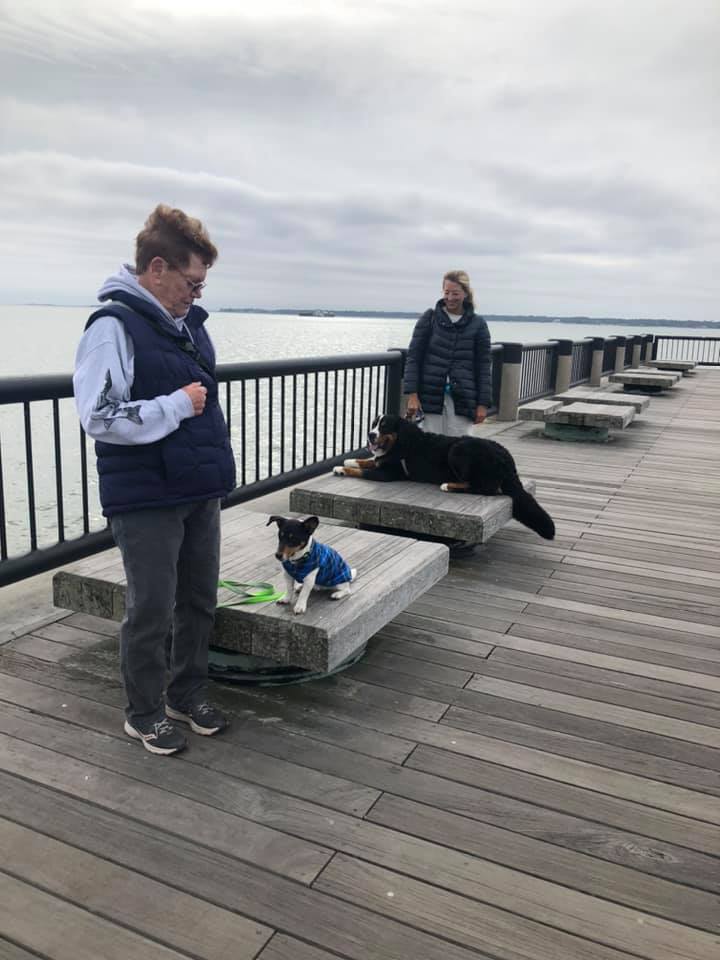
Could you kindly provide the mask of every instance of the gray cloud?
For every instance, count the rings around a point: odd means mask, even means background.
[[[53,12],[37,0],[20,9],[0,4],[0,212],[4,225],[0,252],[12,278],[2,292],[7,300],[85,300],[119,259],[131,257],[133,239],[151,207],[163,200],[203,217],[222,250],[207,293],[215,305],[252,302],[262,306],[322,302],[338,307],[421,307],[448,266],[462,266],[479,278],[487,312],[626,313],[704,319],[717,316],[718,196],[715,52],[718,20],[711,3],[619,2],[548,0],[541,8],[527,0],[431,3],[306,1],[301,6],[269,0],[261,7],[210,0],[198,14],[180,0],[144,0],[118,7],[102,0],[90,6],[69,0]]]

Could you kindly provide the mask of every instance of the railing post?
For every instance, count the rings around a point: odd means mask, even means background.
[[[517,419],[520,391],[523,347],[522,343],[502,343],[503,357],[500,391],[499,408],[497,416],[498,421],[513,421]]]
[[[404,368],[405,364],[406,350],[401,348],[390,348],[388,352],[401,354],[399,358],[388,366],[388,381],[385,413],[400,415],[402,402]]]
[[[597,387],[601,386],[602,377],[605,339],[600,337],[594,337],[592,345],[592,361],[590,379],[590,386]]]
[[[621,373],[625,370],[625,361],[626,339],[623,335],[616,337],[616,346],[615,367],[614,372]]]
[[[651,358],[653,360],[657,359],[658,347],[659,343],[658,336],[654,334],[653,339]]]
[[[642,345],[643,337],[639,335],[635,335],[633,338],[632,367],[634,369],[638,368],[640,365],[642,357]]]
[[[654,336],[651,334],[647,334],[644,338],[645,342],[644,355],[644,362],[647,364],[652,361]]]
[[[567,339],[561,339],[557,341],[556,351],[557,361],[555,385],[555,394],[565,393],[570,388],[572,368],[573,340]]]

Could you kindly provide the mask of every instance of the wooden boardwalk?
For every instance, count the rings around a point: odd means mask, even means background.
[[[715,960],[720,954],[720,405],[720,370],[702,370],[678,384],[609,445],[561,443],[539,439],[535,424],[497,425],[488,429],[514,452],[524,475],[537,478],[539,498],[557,520],[558,538],[550,545],[513,524],[472,559],[453,563],[448,576],[373,639],[367,657],[351,671],[323,682],[273,690],[215,689],[234,721],[225,735],[208,741],[191,736],[191,749],[177,759],[154,758],[124,736],[115,651],[116,623],[66,614],[0,647],[0,959],[165,960],[182,957],[215,960],[469,960],[480,957],[507,960]]]

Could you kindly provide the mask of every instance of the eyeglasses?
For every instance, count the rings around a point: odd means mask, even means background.
[[[206,281],[194,281],[181,270],[167,261],[164,261],[169,269],[179,274],[184,279],[188,286],[188,289],[193,295],[203,290],[206,285]]]
[[[182,276],[188,286],[189,291],[193,294],[198,293],[204,289],[206,285],[206,281],[194,281],[188,277],[185,273],[176,268],[172,268]]]

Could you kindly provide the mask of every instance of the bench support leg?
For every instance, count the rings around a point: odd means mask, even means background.
[[[544,430],[544,436],[550,439],[568,441],[608,442],[609,438],[609,430],[605,427],[580,426],[568,424],[546,423]]]
[[[655,394],[664,392],[667,388],[663,386],[655,385],[647,385],[643,386],[637,385],[624,384],[623,387],[624,392],[629,393],[638,393],[642,394],[651,393]]]

